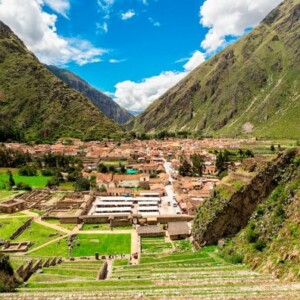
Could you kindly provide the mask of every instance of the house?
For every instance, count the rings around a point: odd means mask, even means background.
[[[150,178],[148,174],[142,173],[144,174],[128,175],[114,175],[113,180],[115,187],[122,188],[120,187],[129,188],[136,188],[140,187],[146,189],[150,188],[149,187],[149,182]]]
[[[167,231],[170,238],[172,240],[184,239],[190,236],[190,228],[188,223],[186,222],[169,222]]]
[[[161,237],[165,236],[165,232],[163,229],[156,225],[150,225],[146,226],[140,226],[137,228],[137,232],[140,237]]]

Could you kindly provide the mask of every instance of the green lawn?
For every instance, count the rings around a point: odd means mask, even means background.
[[[96,252],[101,255],[118,254],[129,254],[131,247],[131,234],[79,234],[73,244],[74,246],[72,252],[72,256],[76,257],[83,256],[94,256]]]
[[[100,230],[107,230],[111,231],[111,228],[109,224],[107,223],[105,224],[84,224],[82,228],[83,231]],[[127,225],[129,226],[119,226],[113,227],[113,230],[131,230],[133,229],[132,225]]]
[[[151,253],[160,253],[169,252],[171,249],[172,251],[172,244],[169,242],[165,242],[165,238],[163,237],[143,237],[141,241],[142,241],[142,253],[148,254]]]
[[[4,190],[0,190],[0,202],[3,201],[16,194],[15,192]]]
[[[17,173],[13,175],[14,180],[16,184],[22,182],[30,185],[31,187],[36,188],[42,188],[46,187],[47,182],[50,177],[42,176],[43,175],[33,176],[22,176],[17,174],[19,173]],[[8,177],[7,173],[2,172],[1,174],[0,172],[0,185],[6,182],[8,182],[9,177]]]
[[[46,227],[37,223],[33,223],[15,240],[19,242],[30,241],[35,244],[30,248],[35,248],[45,243],[57,238],[64,234],[61,232],[59,232],[51,228]]]
[[[35,257],[55,257],[53,256],[60,257],[68,257],[68,247],[67,240],[68,238],[67,237],[52,243],[31,253],[30,252],[30,256]]]
[[[61,227],[65,228],[69,230],[73,230],[75,226],[74,224],[61,224],[59,220],[57,219],[46,219],[42,221],[52,224],[54,224]]]
[[[7,240],[10,238],[11,234],[12,234],[22,225],[28,220],[31,218],[26,217],[22,217],[20,218],[0,218],[0,225],[1,223],[0,230],[0,238]]]

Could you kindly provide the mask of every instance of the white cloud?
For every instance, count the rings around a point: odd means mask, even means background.
[[[43,5],[47,3],[42,0],[2,0],[0,3],[0,19],[10,27],[24,42],[29,49],[36,54],[39,59],[43,62],[49,64],[63,65],[73,61],[80,65],[96,62],[100,61],[101,55],[107,51],[94,47],[90,42],[80,39],[73,38],[69,39],[58,35],[56,27],[57,16],[53,14],[49,14],[42,10]]]
[[[156,27],[160,27],[161,26],[160,22],[154,20],[153,18],[149,17],[148,19],[153,26]]]
[[[129,10],[126,12],[121,14],[121,19],[123,20],[127,20],[133,18],[136,14],[134,10]]]
[[[183,67],[184,67],[185,71],[189,71],[188,72],[192,71],[196,68],[202,63],[204,62],[206,58],[205,59],[205,54],[197,50],[197,51],[194,52],[192,56],[188,61]]]
[[[116,91],[113,99],[123,107],[129,110],[134,110],[136,111],[143,110],[162,95],[169,89],[178,83],[182,79],[188,74],[184,72],[177,72],[179,73],[169,71],[161,73],[160,75],[144,79],[142,82],[125,81],[117,84],[116,87]]]
[[[96,30],[97,35],[98,34],[101,33],[107,33],[108,31],[108,23],[106,22],[101,23],[103,24],[99,23],[96,23],[97,32]]]
[[[254,27],[274,8],[283,0],[210,0],[206,0],[200,9],[200,22],[204,27],[208,27],[209,31],[206,36],[201,45],[208,53],[212,53],[225,46],[227,37],[239,37],[243,35],[246,29]]]
[[[109,59],[109,63],[114,64],[122,63],[123,62],[127,60],[124,59],[118,59],[120,60],[116,59]]]
[[[169,71],[163,72],[159,75],[143,79],[141,82],[135,82],[127,80],[119,83],[115,86],[116,90],[114,96],[114,100],[122,106],[128,110],[142,111],[146,109],[153,101],[157,99],[174,86],[185,77],[193,70],[205,61],[205,55],[199,51],[195,51],[191,57],[183,60],[188,62],[183,66],[184,71],[180,72]]]
[[[45,0],[45,4],[46,4],[56,12],[64,16],[65,17],[67,17],[67,12],[68,12],[70,8],[70,4],[69,0]]]
[[[109,15],[113,6],[115,2],[115,0],[97,0],[97,3],[99,7],[101,10],[102,11],[107,15]]]

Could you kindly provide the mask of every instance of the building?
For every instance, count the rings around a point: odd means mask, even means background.
[[[186,222],[169,222],[168,225],[168,229],[167,231],[170,238],[172,240],[184,239],[190,236],[190,228],[188,223]]]

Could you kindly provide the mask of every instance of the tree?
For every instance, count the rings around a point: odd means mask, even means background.
[[[273,152],[275,152],[275,147],[273,143],[270,147],[270,150]]]
[[[19,169],[19,175],[26,176],[36,176],[37,174],[37,168],[34,166],[24,166]]]
[[[75,185],[75,190],[78,191],[86,191],[90,189],[90,181],[87,179],[82,177],[78,177],[76,180]]]
[[[108,173],[108,169],[107,166],[101,163],[98,165],[98,171],[101,173]]]
[[[193,168],[192,166],[193,173],[194,175],[201,176],[203,175],[204,167],[204,165],[201,157],[200,154],[198,154],[194,153],[191,157]]]
[[[15,186],[15,182],[13,178],[13,177],[12,173],[9,169],[7,173],[9,177],[9,186],[11,187]]]
[[[95,189],[97,185],[96,184],[96,176],[94,175],[92,176],[91,176],[90,180],[90,184],[91,188]]]
[[[120,172],[121,174],[125,174],[126,172],[126,167],[122,164],[121,163],[119,164],[120,168]]]
[[[187,160],[186,158],[183,158],[182,162],[179,168],[179,174],[182,176],[188,176],[190,175],[192,170],[192,166],[190,164]]]

